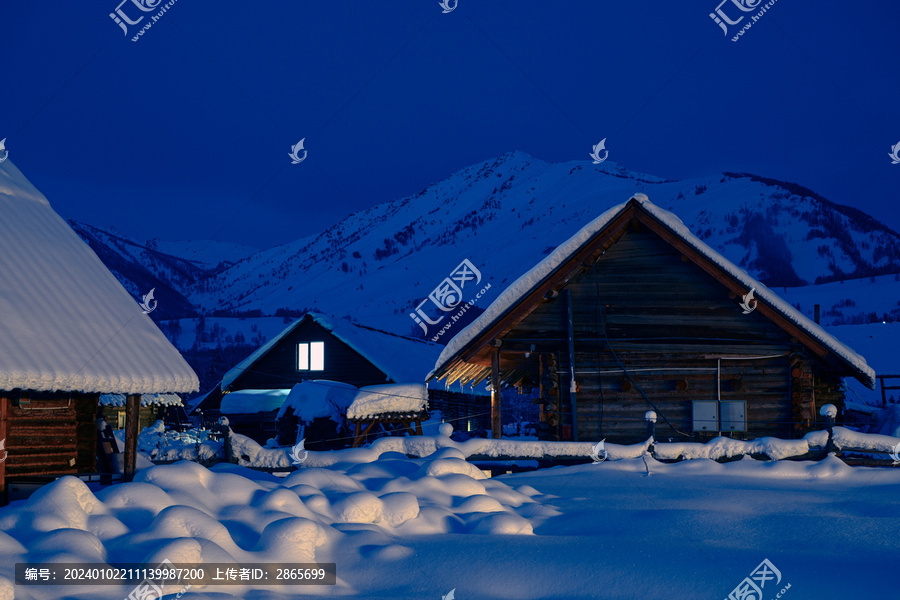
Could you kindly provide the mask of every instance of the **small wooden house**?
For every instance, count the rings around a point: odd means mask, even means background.
[[[508,287],[480,317],[450,341],[429,377],[468,384],[489,380],[495,393],[503,386],[517,386],[540,391],[542,437],[548,439],[601,440],[629,443],[646,439],[645,411],[658,412],[657,439],[702,440],[724,433],[745,438],[800,435],[815,425],[822,404],[843,405],[842,378],[851,376],[871,388],[876,376],[864,359],[695,236],[673,214],[652,204],[642,193],[601,215]],[[496,396],[492,400],[493,432],[499,438],[500,418]]]
[[[13,164],[9,159],[0,164],[0,361],[0,494],[5,494],[9,478],[91,472],[96,470],[98,401],[101,394],[125,394],[136,418],[137,395],[145,393],[186,393],[198,390],[198,377],[124,287]],[[135,418],[126,446],[126,472],[134,463],[137,422]]]
[[[360,387],[379,384],[423,382],[442,348],[433,343],[406,337],[318,313],[306,313],[226,373],[219,385],[196,404],[193,410],[218,411],[229,394],[248,391],[283,390],[284,397],[296,383],[313,380],[328,380]],[[242,400],[239,404],[253,412],[227,414],[233,430],[256,438],[262,444],[274,432],[275,416],[279,407],[261,401],[255,409]],[[264,421],[272,421],[268,430],[259,424]]]

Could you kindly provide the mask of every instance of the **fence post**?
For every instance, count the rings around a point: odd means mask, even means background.
[[[233,455],[232,448],[231,431],[229,425],[229,421],[227,417],[223,416],[218,419],[220,431],[223,437],[223,442],[225,458],[226,462],[231,463],[235,462]]]
[[[655,440],[655,426],[657,419],[657,413],[653,410],[645,412],[645,418],[647,422],[647,434],[650,441],[648,448],[652,456],[654,450]]]
[[[833,440],[833,427],[835,423],[835,418],[838,412],[836,406],[832,404],[826,404],[821,407],[820,413],[825,419],[825,424],[828,434],[828,438],[825,450],[826,455],[834,451]]]

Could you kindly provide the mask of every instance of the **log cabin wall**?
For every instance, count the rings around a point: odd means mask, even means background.
[[[607,438],[622,444],[646,439],[645,411],[655,408],[640,394],[639,386],[669,423],[661,418],[657,425],[657,439],[686,440],[679,431],[702,441],[718,433],[694,433],[692,400],[717,400],[717,357],[744,358],[720,361],[721,400],[746,400],[747,431],[734,436],[752,438],[763,436],[792,437],[796,415],[792,400],[791,353],[805,353],[802,347],[785,332],[758,312],[742,314],[738,298],[730,297],[727,289],[647,228],[634,227],[564,286],[572,292],[575,339],[575,377],[577,384],[579,437],[583,440]],[[568,351],[566,307],[561,295],[542,304],[503,336],[501,369],[511,368],[525,351],[553,353],[558,356],[561,423],[569,423],[570,360]],[[620,360],[639,387],[632,387],[621,371]],[[758,356],[775,356],[765,360],[750,360]],[[805,360],[811,370],[816,361]]]
[[[96,471],[96,429],[95,418],[99,396],[82,394],[40,394],[30,399],[27,392],[23,395],[6,392],[0,401],[4,412],[6,435],[5,450],[9,453],[3,464],[6,478],[22,476],[57,475]]]

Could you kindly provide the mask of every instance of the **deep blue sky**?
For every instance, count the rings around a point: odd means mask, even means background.
[[[858,207],[900,230],[897,196],[900,168],[888,159],[889,148],[900,140],[900,60],[897,41],[900,2],[779,1],[735,44],[708,18],[719,0],[680,2],[583,1],[460,2],[455,11],[442,15],[437,0],[362,2],[283,0],[255,2],[179,0],[136,44],[108,17],[120,0],[60,3],[0,0],[1,41],[0,138],[6,137],[11,158],[65,217],[116,228],[136,238],[215,239],[265,247],[317,232],[356,210],[413,193],[465,166],[517,149],[547,161],[587,160],[591,145],[606,137],[611,160],[630,169],[675,179],[726,171],[748,171],[805,185],[834,201]],[[310,155],[303,163],[291,166],[288,151],[303,136]],[[129,1],[122,7],[133,19],[142,14]],[[730,2],[722,9],[740,15]]]

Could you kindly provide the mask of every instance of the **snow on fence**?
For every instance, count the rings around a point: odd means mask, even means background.
[[[589,459],[596,444],[589,442],[526,441],[503,439],[472,439],[462,442],[451,441],[452,426],[445,423],[440,426],[440,434],[433,436],[385,437],[377,440],[368,447],[321,452],[309,451],[301,467],[326,467],[345,462],[372,462],[384,453],[393,452],[424,458],[443,448],[455,448],[468,459],[480,460],[553,459]],[[747,441],[723,437],[716,438],[707,443],[673,443],[655,442],[651,439],[639,444],[627,445],[605,443],[606,459],[613,460],[640,458],[646,451],[658,460],[725,459],[743,456],[767,457],[773,460],[804,456],[815,450],[825,450],[828,445],[828,432],[815,431],[798,440],[784,440],[770,437]],[[289,449],[264,449],[251,439],[232,433],[235,457],[240,465],[267,468],[292,468],[293,463]],[[876,434],[859,433],[842,427],[833,427],[832,447],[836,450],[894,454],[900,449],[900,438]]]

